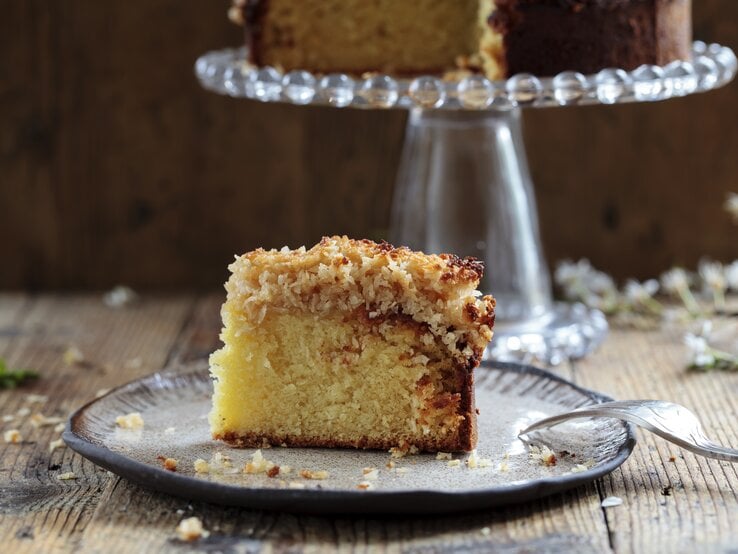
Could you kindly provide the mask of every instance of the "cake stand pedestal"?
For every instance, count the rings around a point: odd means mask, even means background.
[[[495,336],[485,356],[503,360],[537,360],[554,365],[567,359],[581,357],[595,348],[607,334],[607,321],[601,312],[581,306],[554,302],[549,274],[541,248],[534,192],[529,173],[521,130],[522,108],[656,101],[719,88],[734,79],[738,66],[734,52],[725,46],[694,42],[692,62],[675,62],[664,67],[643,66],[631,72],[611,68],[590,76],[568,71],[548,79],[522,73],[504,81],[491,81],[479,75],[468,74],[449,79],[427,76],[401,80],[388,75],[372,75],[359,79],[343,74],[316,76],[302,70],[284,74],[271,67],[249,67],[245,49],[212,51],[196,61],[196,74],[205,88],[224,94],[268,102],[283,102],[377,109],[398,107],[410,110],[392,210],[390,242],[431,253],[449,252],[483,259],[486,270],[481,290],[494,294],[498,302]]]

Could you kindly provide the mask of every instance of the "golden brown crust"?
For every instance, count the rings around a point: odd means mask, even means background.
[[[328,448],[348,448],[388,450],[392,448],[399,448],[403,450],[414,447],[421,452],[429,452],[444,451],[451,452],[472,450],[476,444],[476,425],[460,425],[459,432],[440,441],[436,438],[425,440],[405,440],[395,441],[374,439],[369,437],[358,437],[353,440],[344,440],[325,437],[229,432],[212,434],[214,439],[223,441],[233,447],[240,448],[263,448],[267,445],[276,446]],[[474,427],[474,433],[470,432],[470,427]]]
[[[483,263],[475,258],[460,258],[452,254],[430,255],[382,242],[378,243],[365,239],[353,240],[345,236],[324,237],[314,248],[270,250],[258,249],[240,256],[230,267],[233,275],[226,285],[229,303],[236,306],[247,324],[258,325],[270,310],[301,311],[321,315],[337,309],[351,314],[363,308],[369,320],[402,315],[427,326],[430,333],[442,340],[453,357],[463,361],[473,355],[475,349],[484,348],[491,338],[495,303],[491,296],[480,296],[476,288],[483,274]]]

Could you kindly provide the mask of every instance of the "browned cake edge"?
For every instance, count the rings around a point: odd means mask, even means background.
[[[664,65],[676,60],[691,59],[691,0],[495,0],[498,8],[489,19],[492,28],[503,35],[503,58],[498,60],[508,75],[531,73],[541,76],[553,75],[571,70],[591,75],[605,68],[620,68],[630,71],[644,64]]]

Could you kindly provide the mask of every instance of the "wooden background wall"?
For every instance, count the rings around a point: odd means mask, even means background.
[[[120,282],[141,288],[219,287],[232,255],[254,247],[309,244],[324,234],[345,233],[355,236],[381,236],[387,228],[391,193],[405,122],[403,111],[376,112],[266,105],[224,98],[201,90],[192,74],[193,61],[205,50],[238,44],[241,34],[225,18],[227,1],[175,0],[0,0],[0,288],[105,288]],[[738,257],[738,230],[721,207],[728,191],[738,191],[738,84],[716,92],[659,104],[529,111],[526,115],[527,144],[538,196],[544,242],[549,261],[587,256],[598,266],[619,276],[651,276],[674,263],[693,264],[702,254],[726,260]],[[734,0],[698,0],[695,4],[695,36],[738,47],[738,2]]]

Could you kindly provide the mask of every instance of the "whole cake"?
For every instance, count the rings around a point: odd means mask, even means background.
[[[610,66],[630,70],[644,64],[663,65],[675,60],[691,58],[691,0],[373,0],[235,0],[230,12],[231,19],[244,25],[251,62],[258,66],[271,65],[287,70],[301,69],[324,73],[343,72],[358,74],[375,71],[409,75],[441,73],[461,68],[484,72],[489,78],[495,79],[525,72],[547,77],[568,70],[592,73]]]
[[[237,258],[230,268],[232,274],[226,285],[227,297],[222,309],[224,346],[210,357],[214,394],[210,423],[213,436],[236,446],[260,447],[270,445],[372,448],[429,451],[467,451],[474,448],[477,436],[472,373],[492,335],[495,301],[475,290],[484,271],[480,261],[448,255],[429,255],[370,241],[331,236],[310,249],[255,250]]]

